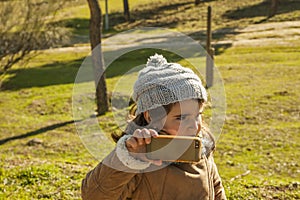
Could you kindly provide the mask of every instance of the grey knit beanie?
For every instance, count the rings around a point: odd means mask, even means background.
[[[137,80],[134,85],[133,99],[137,104],[136,115],[146,111],[165,105],[172,103],[189,99],[201,99],[207,102],[207,94],[205,89],[202,84],[200,79],[191,69],[183,67],[179,64],[175,63],[168,63],[166,59],[161,55],[156,54],[149,58],[145,68],[140,71]]]

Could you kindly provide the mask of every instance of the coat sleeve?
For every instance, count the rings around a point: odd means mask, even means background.
[[[224,188],[222,184],[221,178],[218,172],[217,166],[216,165],[212,156],[211,155],[212,163],[212,174],[213,182],[215,197],[216,200],[225,200],[227,199],[226,196]]]
[[[111,152],[108,156],[91,171],[85,177],[82,182],[81,191],[81,195],[83,200],[103,200],[107,199],[111,200],[116,199],[125,199],[130,197],[133,192],[140,182],[142,176],[140,172],[150,166],[150,163],[141,161],[136,159],[130,155],[125,145],[125,141],[130,136],[124,136],[118,141],[116,149]]]
[[[81,189],[81,195],[83,200],[101,200],[126,199],[139,183],[139,177],[136,170],[131,170],[122,164],[116,155],[115,151],[114,151],[109,155],[100,163],[92,170],[86,175],[82,182]],[[108,164],[113,163],[113,166]],[[120,169],[124,167],[124,170]]]

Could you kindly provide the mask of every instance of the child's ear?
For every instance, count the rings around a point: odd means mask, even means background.
[[[146,111],[143,113],[144,119],[148,122],[146,123],[150,123],[151,122],[151,118],[149,112],[150,111]]]

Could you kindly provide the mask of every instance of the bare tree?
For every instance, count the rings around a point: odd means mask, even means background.
[[[90,11],[90,39],[92,51],[92,58],[94,70],[95,78],[96,93],[97,107],[97,111],[98,115],[101,115],[108,111],[108,104],[106,84],[105,80],[104,67],[103,57],[101,47],[101,43],[102,21],[102,17],[101,10],[99,4],[97,0],[87,0],[88,2],[89,7]]]
[[[130,20],[130,16],[129,5],[128,0],[123,0],[124,10],[124,16],[126,21],[129,21]]]
[[[66,30],[59,27],[54,23],[55,13],[62,7],[62,3],[57,0],[46,1],[36,0],[25,0],[23,1],[4,1],[0,2],[0,79],[0,87],[6,73],[12,66],[25,58],[30,58],[29,54],[34,51],[40,49],[44,49],[68,42],[69,35]]]

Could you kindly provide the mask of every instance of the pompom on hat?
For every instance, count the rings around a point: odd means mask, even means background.
[[[156,54],[149,58],[145,68],[140,71],[138,75],[138,78],[134,85],[134,90],[132,98],[136,102],[137,106],[136,115],[141,113],[161,106],[166,105],[180,101],[191,99],[200,99],[207,102],[207,94],[205,89],[202,84],[200,79],[191,69],[183,67],[179,64],[175,63],[168,63],[166,59],[161,55]]]

